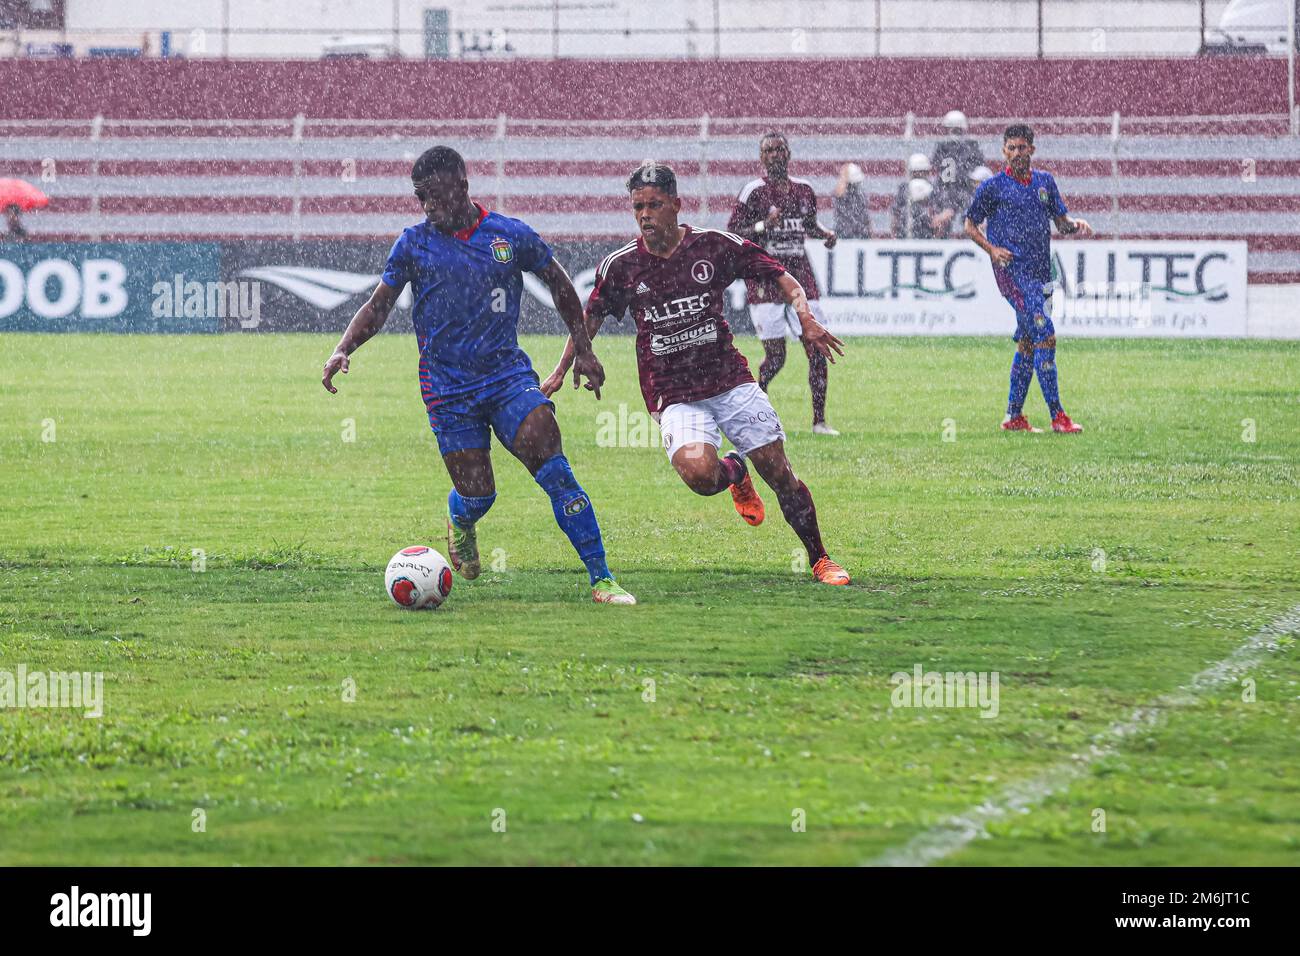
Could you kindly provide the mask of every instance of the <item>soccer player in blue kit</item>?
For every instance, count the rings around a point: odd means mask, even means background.
[[[1047,172],[1030,170],[1034,150],[1032,129],[1026,124],[1014,124],[1005,129],[1003,151],[1007,166],[1002,173],[985,180],[977,189],[966,213],[965,233],[990,256],[999,290],[1016,311],[1017,328],[1013,338],[1017,343],[1011,369],[1007,416],[1001,426],[1004,430],[1038,432],[1023,415],[1023,404],[1035,373],[1052,416],[1052,431],[1075,434],[1084,430],[1067,416],[1059,400],[1055,354],[1055,334],[1049,311],[1054,290],[1050,254],[1051,226],[1054,222],[1062,235],[1091,236],[1092,228],[1084,219],[1070,218],[1053,177]],[[978,228],[987,220],[987,238]]]
[[[591,347],[580,300],[569,277],[545,242],[525,223],[488,210],[471,200],[463,157],[449,147],[435,145],[415,160],[411,175],[415,194],[426,214],[425,221],[405,229],[392,248],[382,278],[368,301],[358,310],[323,369],[322,385],[334,394],[333,375],[348,372],[350,355],[381,328],[407,283],[413,288],[412,320],[419,346],[419,375],[422,395],[451,483],[447,521],[449,557],[454,568],[466,579],[477,578],[481,569],[476,524],[490,509],[497,495],[489,450],[489,430],[520,460],[551,499],[554,516],[588,570],[594,602],[633,605],[636,599],[615,582],[606,564],[602,536],[589,498],[577,481],[563,452],[553,404],[541,393],[538,377],[516,339],[524,271],[533,272],[544,282],[575,343],[574,385],[584,377],[598,400],[605,374]]]

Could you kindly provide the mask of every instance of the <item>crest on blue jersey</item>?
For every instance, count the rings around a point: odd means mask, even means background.
[[[498,237],[492,241],[490,247],[495,260],[502,263],[508,263],[512,261],[513,257],[513,249],[509,241],[503,238]]]
[[[1038,190],[1038,197],[1041,203],[1045,205],[1049,204],[1049,198],[1048,193],[1045,187],[1040,186]]]

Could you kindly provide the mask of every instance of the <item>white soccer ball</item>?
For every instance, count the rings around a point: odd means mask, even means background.
[[[399,551],[389,562],[385,574],[385,589],[392,600],[400,607],[411,610],[434,609],[441,605],[449,595],[453,581],[451,568],[441,553],[427,546],[412,546]]]

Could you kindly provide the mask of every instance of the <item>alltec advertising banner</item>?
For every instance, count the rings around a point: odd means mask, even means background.
[[[214,332],[219,331],[341,331],[375,286],[391,245],[387,242],[312,240],[300,242],[250,240],[215,243],[142,242],[138,243],[0,244],[0,331]],[[1244,336],[1247,323],[1245,242],[1054,242],[1056,284],[1051,317],[1061,335],[1212,337]],[[988,258],[968,241],[843,240],[831,251],[817,241],[807,245],[828,325],[839,335],[1010,334],[1014,327],[1013,311],[997,290]],[[557,242],[554,249],[584,300],[593,287],[595,267],[616,242]],[[523,332],[561,332],[564,328],[540,280],[526,275],[521,328]],[[751,333],[741,282],[727,291],[726,314],[737,333]],[[409,289],[388,322],[387,331],[410,331]],[[606,323],[606,333],[631,331],[631,322]]]
[[[1091,241],[1053,242],[1054,291],[1050,308],[1054,326],[1062,336],[1121,336],[1218,337],[1245,336],[1247,323],[1247,244],[1243,241]],[[820,243],[808,243],[807,250],[820,290],[827,324],[838,335],[892,335],[1011,334],[1015,327],[1014,313],[997,288],[988,256],[969,242],[910,240],[845,240],[829,251]]]

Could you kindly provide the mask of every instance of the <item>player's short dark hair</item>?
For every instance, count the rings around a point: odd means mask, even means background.
[[[770,139],[779,139],[789,146],[789,141],[786,135],[781,131],[774,129],[770,129],[761,136],[760,141],[760,147],[763,141]]]
[[[411,178],[413,182],[419,182],[437,173],[452,173],[466,178],[466,167],[462,156],[455,149],[440,145],[429,148],[418,157],[412,167]]]
[[[669,196],[677,196],[677,180],[674,170],[668,164],[651,161],[647,161],[637,168],[631,175],[627,181],[627,187],[629,194],[638,188],[651,187],[657,188]]]
[[[1027,124],[1020,123],[1008,126],[1004,131],[1003,137],[1004,143],[1010,139],[1019,138],[1025,139],[1031,145],[1033,145],[1034,137],[1032,128]]]

